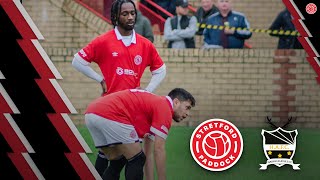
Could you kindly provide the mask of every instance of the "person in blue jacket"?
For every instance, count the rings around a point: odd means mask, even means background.
[[[217,0],[217,7],[219,11],[211,15],[208,19],[207,24],[210,25],[224,26],[224,29],[215,28],[217,29],[210,28],[204,29],[204,44],[203,48],[238,48],[240,49],[244,47],[244,43],[246,39],[248,39],[252,36],[252,32],[249,31],[250,25],[247,19],[244,14],[237,12],[232,10],[232,0]],[[237,28],[242,28],[238,30]]]

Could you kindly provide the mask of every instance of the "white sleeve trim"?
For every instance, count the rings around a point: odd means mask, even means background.
[[[151,126],[150,129],[151,133],[152,132],[156,135],[157,135],[162,138],[165,139],[167,138],[167,134],[166,134]]]
[[[151,79],[149,83],[145,89],[150,92],[153,92],[160,84],[165,77],[166,75],[166,67],[164,63],[161,67],[156,70],[152,71],[152,75]]]
[[[88,77],[95,80],[100,83],[103,79],[103,77],[93,70],[89,65],[90,63],[86,61],[77,54],[76,54],[72,62],[72,66],[76,69],[81,72]]]
[[[158,74],[164,71],[166,71],[166,66],[164,63],[162,66],[155,70],[151,72],[153,75],[156,74]]]
[[[86,66],[90,65],[90,63],[82,58],[77,52],[74,56],[74,59],[76,59],[82,64]]]

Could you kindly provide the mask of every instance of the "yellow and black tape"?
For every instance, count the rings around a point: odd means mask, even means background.
[[[265,29],[247,28],[243,28],[237,27],[239,28],[227,26],[222,26],[206,24],[202,24],[198,23],[198,27],[202,28],[213,29],[224,30],[222,29],[238,30],[236,31],[246,30],[255,33],[265,33],[275,35],[279,35],[296,36],[300,36],[300,33],[298,31],[284,30],[277,30]]]

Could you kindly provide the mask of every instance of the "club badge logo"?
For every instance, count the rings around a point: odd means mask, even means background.
[[[226,120],[220,119],[210,119],[200,124],[194,131],[191,137],[190,142],[190,150],[192,155],[194,159],[199,165],[205,169],[212,171],[221,171],[226,170],[232,167],[240,159],[243,149],[243,141],[242,136],[240,132],[235,125]]]
[[[285,130],[280,127],[276,129],[271,131],[262,130],[261,134],[263,138],[263,147],[264,153],[267,159],[267,160],[266,164],[260,164],[260,170],[266,170],[268,165],[274,165],[278,167],[281,167],[287,164],[293,166],[291,167],[295,170],[300,170],[299,165],[301,164],[294,164],[292,159],[295,153],[296,149],[296,138],[298,134],[298,130],[289,131]],[[275,125],[271,123],[271,118],[270,120],[267,116],[268,121],[274,126],[272,127],[276,127]],[[290,122],[292,118],[288,121],[288,122],[284,127]]]
[[[317,7],[314,3],[310,3],[306,5],[306,12],[309,14],[315,14],[317,11]]]
[[[140,55],[136,55],[134,59],[134,62],[136,65],[140,65],[142,62],[142,57]]]

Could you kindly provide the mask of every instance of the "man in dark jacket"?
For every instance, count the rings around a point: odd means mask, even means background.
[[[182,49],[187,48],[195,48],[195,42],[194,38],[195,34],[197,31],[197,20],[195,16],[188,16],[188,1],[186,0],[177,0],[176,3],[176,9],[177,15],[173,17],[169,17],[166,21],[164,27],[164,39],[168,41],[169,41],[168,46],[168,48]]]
[[[272,24],[270,28],[272,30],[279,30],[288,31],[286,30],[294,31],[296,30],[292,22],[292,17],[288,9],[284,9],[286,10],[281,11],[276,18]],[[296,36],[284,35],[274,34],[270,33],[271,36],[275,36],[279,37],[278,46],[277,48],[280,49],[301,49],[303,48]]]
[[[201,7],[199,7],[195,14],[195,15],[197,19],[199,24],[200,24],[199,29],[196,34],[199,35],[203,35],[204,28],[201,27],[201,24],[206,24],[207,20],[208,17],[218,11],[217,7],[214,5],[213,0],[201,0]]]

